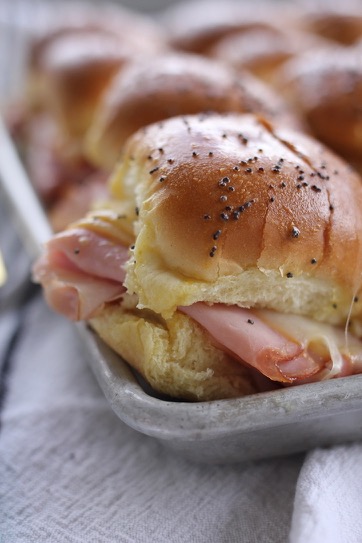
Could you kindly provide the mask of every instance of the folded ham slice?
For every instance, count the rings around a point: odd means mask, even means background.
[[[123,283],[125,275],[124,265],[128,257],[128,249],[120,244],[107,239],[86,228],[73,228],[55,236],[47,243],[45,252],[35,265],[33,271],[34,280],[42,284],[48,304],[56,311],[73,320],[80,320],[89,319],[102,309],[105,303],[118,299],[124,294],[125,290]]]
[[[362,342],[351,335],[346,336],[344,331],[332,325],[322,323],[300,316],[283,314],[268,310],[253,310],[221,304],[208,305],[204,303],[197,303],[190,306],[178,308],[191,317],[207,330],[218,346],[225,349],[238,359],[259,371],[271,380],[291,384],[315,381],[362,372]]]

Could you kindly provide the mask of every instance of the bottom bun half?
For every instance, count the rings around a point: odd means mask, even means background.
[[[250,371],[211,343],[210,337],[200,326],[187,316],[177,312],[168,320],[161,319],[153,312],[122,304],[110,304],[105,307],[99,316],[91,319],[90,324],[103,340],[143,376],[156,392],[187,400],[200,401],[238,397],[258,392]]]

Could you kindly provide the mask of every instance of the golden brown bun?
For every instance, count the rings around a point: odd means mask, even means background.
[[[47,84],[46,99],[48,108],[55,117],[65,140],[72,138],[81,138],[90,123],[97,103],[112,78],[120,67],[130,60],[132,53],[127,45],[122,46],[117,38],[108,34],[85,33],[60,38],[49,47],[43,61],[43,73]]]
[[[318,54],[312,53],[290,61],[285,66],[279,77],[280,84],[286,92],[289,99],[305,118],[315,136],[328,145],[348,160],[357,162],[362,160],[362,117],[361,113],[362,95],[362,48],[356,47],[336,48],[332,53],[328,51],[322,51]]]
[[[220,112],[253,112],[260,113],[271,119],[277,118],[289,125],[300,126],[300,121],[290,111],[284,102],[271,90],[248,74],[242,73],[238,75],[231,69],[218,62],[196,55],[177,53],[168,53],[153,58],[140,60],[129,65],[115,78],[100,104],[86,138],[85,153],[93,163],[107,169],[112,169],[127,138],[141,127],[177,115],[211,111]]]
[[[109,8],[99,14],[99,11],[87,13],[85,18],[81,18],[82,10],[69,21],[52,27],[32,43],[29,64],[29,75],[28,96],[31,107],[44,109],[54,116],[59,127],[61,139],[69,144],[68,140],[81,138],[88,127],[99,99],[115,74],[128,62],[139,55],[148,55],[158,52],[166,47],[158,27],[143,17],[134,15],[127,11]]]
[[[103,4],[101,10],[88,4],[72,2],[70,8],[66,4],[56,19],[52,19],[43,30],[38,31],[31,42],[28,54],[28,101],[31,107],[42,107],[43,95],[46,90],[46,83],[43,79],[43,64],[50,47],[58,40],[67,37],[74,37],[91,33],[97,35],[116,38],[122,43],[126,43],[136,51],[160,50],[165,44],[160,29],[156,23],[145,17],[118,6]]]
[[[163,46],[165,42],[161,29],[155,20],[115,4],[103,4],[101,9],[97,6],[72,1],[70,5],[65,4],[61,14],[47,22],[46,26],[36,32],[31,41],[29,52],[29,62],[31,69],[41,67],[43,56],[50,44],[59,38],[68,35],[77,35],[92,32],[115,36],[129,43],[133,43],[135,47],[141,49],[146,52],[151,41]]]
[[[238,70],[249,70],[256,76],[271,84],[274,83],[275,74],[280,67],[288,60],[304,51],[320,49],[329,45],[328,41],[311,34],[304,32],[282,30],[274,27],[269,27],[261,29],[254,29],[238,33],[234,33],[220,40],[210,51],[211,56],[225,62]]]
[[[208,54],[211,48],[221,39],[235,32],[242,32],[250,30],[263,30],[272,26],[278,27],[283,19],[283,26],[289,26],[298,14],[299,10],[284,3],[280,6],[275,3],[261,1],[250,3],[230,0],[221,2],[217,0],[193,0],[185,2],[181,2],[165,11],[164,22],[170,33],[170,41],[175,48],[197,53]]]
[[[247,307],[262,307],[303,315],[333,323],[344,323],[353,299],[360,291],[362,273],[362,193],[361,180],[347,164],[311,138],[282,128],[277,128],[251,115],[204,115],[170,119],[161,124],[150,126],[134,135],[127,145],[124,158],[117,169],[112,182],[113,195],[128,202],[129,210],[139,210],[134,256],[129,262],[126,283],[127,288],[138,295],[140,305],[170,319],[178,306],[189,305],[197,301],[219,302]],[[361,317],[362,304],[354,303],[353,315]]]
[[[306,30],[317,34],[323,37],[340,43],[346,45],[352,44],[362,37],[362,15],[361,2],[352,0],[336,1],[326,0],[317,2],[313,0],[304,4],[305,13],[299,19],[299,25]]]
[[[190,400],[210,400],[236,397],[257,392],[250,373],[239,363],[222,351],[215,348],[210,342],[209,336],[195,323],[189,318],[179,312],[166,322],[149,311],[137,309],[131,299],[123,309],[116,304],[107,306],[100,316],[91,320],[91,325],[108,344],[144,376],[153,389],[161,393]]]

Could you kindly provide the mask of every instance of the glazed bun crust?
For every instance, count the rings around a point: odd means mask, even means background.
[[[114,75],[131,58],[132,50],[127,44],[121,44],[115,36],[101,33],[89,32],[85,32],[75,35],[69,35],[59,38],[49,46],[43,59],[42,74],[46,85],[45,98],[48,108],[52,112],[65,139],[81,137],[90,124],[97,102]]]
[[[288,60],[306,51],[311,50],[315,51],[319,49],[330,47],[333,43],[312,34],[291,29],[287,30],[274,27],[268,27],[263,29],[254,29],[240,33],[234,33],[218,41],[211,51],[212,56],[227,63],[238,70],[248,70],[256,76],[273,85],[278,83],[278,70]]]
[[[362,35],[362,16],[360,3],[358,2],[330,2],[319,5],[313,2],[312,6],[300,20],[301,26],[308,30],[328,39],[333,40],[344,45],[350,45],[356,42]]]
[[[65,6],[58,18],[47,22],[46,27],[36,32],[33,36],[30,44],[28,61],[31,70],[42,67],[43,57],[50,45],[62,37],[78,35],[89,32],[117,37],[122,40],[133,44],[135,48],[147,52],[151,43],[158,44],[160,48],[165,44],[165,40],[161,35],[161,31],[155,20],[142,15],[123,7],[110,4],[103,5],[101,10],[88,4],[74,2]]]
[[[315,55],[309,54],[291,61],[286,64],[280,78],[281,85],[286,89],[290,99],[306,120],[316,137],[331,147],[348,160],[358,160],[362,163],[362,119],[361,115],[362,93],[362,49],[356,46],[352,48],[336,49],[332,52],[322,51]]]
[[[28,100],[32,108],[47,109],[56,119],[64,140],[82,137],[89,125],[95,109],[102,94],[117,71],[121,70],[130,60],[140,55],[145,57],[159,52],[167,46],[158,33],[158,27],[146,19],[115,10],[114,17],[107,10],[99,19],[88,16],[84,20],[76,18],[72,23],[60,25],[51,29],[41,37],[34,41],[30,54],[29,69]]]
[[[91,126],[87,134],[85,144],[85,153],[92,162],[107,169],[112,169],[127,138],[141,127],[177,115],[205,112],[250,112],[259,113],[271,119],[277,118],[282,122],[292,126],[301,126],[298,116],[292,114],[284,101],[275,93],[265,85],[246,73],[237,74],[219,62],[196,55],[177,53],[168,53],[151,58],[139,60],[130,64],[116,76],[100,103]]]
[[[280,311],[300,313],[333,322],[345,320],[352,297],[360,290],[362,259],[362,191],[360,178],[341,160],[313,139],[272,125],[251,115],[210,116],[175,118],[139,131],[128,143],[124,159],[113,178],[113,194],[129,201],[139,212],[134,253],[128,268],[127,287],[139,296],[140,304],[168,317],[181,305],[189,305],[197,301],[219,302],[246,306],[269,307]]]
[[[170,41],[175,48],[183,50],[207,55],[215,44],[226,36],[251,30],[261,30],[280,26],[281,18],[284,26],[289,26],[298,15],[299,11],[294,5],[292,10],[285,2],[280,7],[276,4],[261,0],[253,3],[225,0],[221,2],[214,0],[192,0],[178,3],[166,10],[163,20],[165,27],[169,29]]]
[[[58,49],[57,42],[63,44],[69,37],[75,58],[79,57],[79,52],[82,35],[87,36],[92,35],[100,40],[99,51],[104,46],[106,51],[102,54],[107,58],[109,47],[106,40],[117,39],[120,49],[120,53],[124,52],[125,43],[133,51],[147,54],[151,51],[159,51],[165,47],[165,42],[160,29],[156,22],[148,18],[121,7],[112,5],[102,5],[102,11],[85,3],[72,2],[62,8],[62,13],[58,14],[56,20],[49,21],[45,28],[38,30],[32,37],[28,53],[27,101],[31,109],[43,109],[48,93],[48,84],[44,70],[48,70],[50,52],[53,48]],[[83,57],[87,50],[83,48]],[[83,67],[79,66],[80,72]],[[74,95],[75,101],[78,96]],[[64,48],[64,44],[59,46]]]

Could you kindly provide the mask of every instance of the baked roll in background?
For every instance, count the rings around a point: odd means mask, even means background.
[[[174,48],[206,55],[210,53],[211,48],[215,46],[220,40],[235,33],[241,33],[252,30],[264,30],[280,28],[282,20],[284,28],[294,24],[298,19],[300,10],[294,3],[280,2],[271,2],[262,0],[251,3],[234,0],[228,0],[224,2],[219,2],[215,0],[190,0],[185,2],[179,2],[165,10],[162,15],[161,20],[169,33],[169,39]]]
[[[269,87],[245,71],[238,73],[223,63],[198,55],[179,52],[168,52],[133,61],[115,77],[100,102],[85,138],[84,152],[90,162],[110,172],[116,163],[127,138],[142,127],[175,116],[185,114],[220,112],[258,113],[272,120],[277,119],[281,123],[300,129],[303,124],[298,115],[293,113],[286,101]]]
[[[279,74],[279,81],[286,97],[297,111],[303,116],[315,137],[322,141],[350,162],[361,171],[362,165],[362,49],[358,44],[350,47],[334,49],[334,52],[322,51],[316,54],[311,52],[294,59],[287,63]]]

